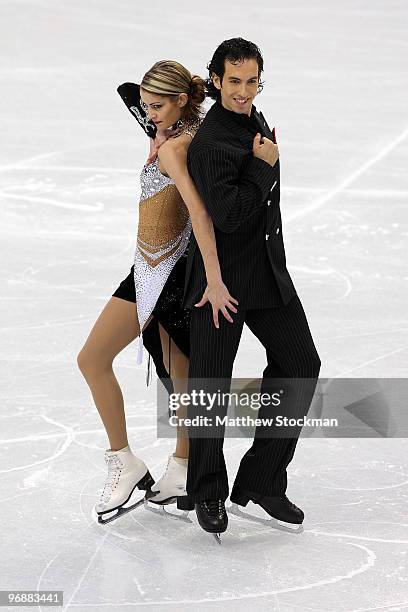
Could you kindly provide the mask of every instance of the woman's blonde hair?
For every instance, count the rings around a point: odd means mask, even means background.
[[[163,60],[155,63],[145,74],[140,84],[141,88],[150,93],[154,93],[160,95],[174,98],[181,93],[186,93],[188,97],[187,103],[181,109],[181,120],[189,121],[201,118],[203,113],[201,105],[205,98],[204,80],[200,76],[191,74],[184,66],[177,62],[172,60]]]

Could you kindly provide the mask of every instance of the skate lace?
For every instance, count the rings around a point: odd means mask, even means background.
[[[117,486],[119,482],[122,470],[122,463],[116,454],[109,457],[105,457],[105,460],[108,466],[108,473],[100,499],[100,503],[107,503],[109,500],[114,490]]]
[[[157,481],[156,486],[157,486],[165,479],[168,472],[171,459],[171,455],[168,459],[166,467],[164,472],[161,478]]]
[[[219,515],[224,515],[225,513],[225,508],[224,501],[222,500],[207,500],[203,502],[203,503],[208,512],[208,514],[212,516]]]
[[[172,457],[170,456],[168,459],[165,471],[163,475],[163,479],[166,476],[169,469],[170,463]]]

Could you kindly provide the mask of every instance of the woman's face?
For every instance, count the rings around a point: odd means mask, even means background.
[[[187,100],[187,94],[179,94],[178,98],[172,98],[148,92],[140,88],[140,94],[143,108],[147,114],[148,118],[156,124],[158,129],[165,130],[177,122],[181,115],[181,107],[184,106]]]

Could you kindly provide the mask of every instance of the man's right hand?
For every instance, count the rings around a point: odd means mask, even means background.
[[[267,137],[263,137],[263,143],[261,143],[261,134],[258,132],[254,138],[253,145],[253,156],[262,159],[268,163],[273,167],[279,157],[279,152],[278,145],[274,143],[269,139]]]

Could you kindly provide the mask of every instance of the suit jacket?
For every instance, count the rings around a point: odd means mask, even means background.
[[[262,114],[252,105],[251,116],[228,110],[217,100],[209,110],[188,149],[187,162],[188,169],[213,221],[218,253],[223,281],[231,294],[245,307],[258,308],[287,304],[296,292],[286,266],[280,207],[280,175],[279,160],[272,166],[252,154],[253,138],[257,131],[273,141],[273,136]],[[189,309],[200,299],[207,284],[203,260],[194,235],[191,236],[186,271],[183,305]]]

